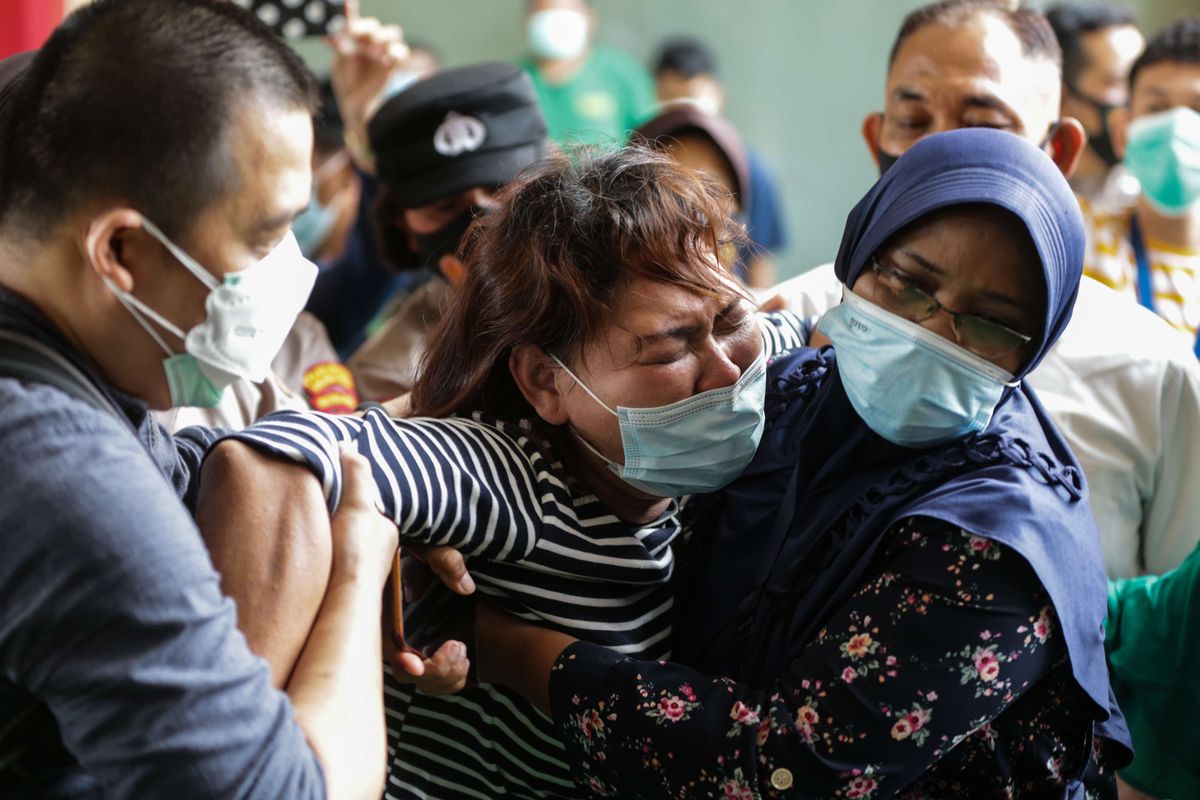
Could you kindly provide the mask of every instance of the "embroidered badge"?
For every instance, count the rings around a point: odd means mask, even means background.
[[[450,111],[435,133],[434,138],[434,148],[440,154],[447,157],[456,157],[464,153],[476,151],[484,142],[487,136],[487,130],[483,123],[476,118]]]
[[[357,408],[359,400],[353,375],[346,366],[338,362],[322,362],[311,366],[304,374],[303,384],[310,406],[315,410],[332,414],[346,414],[354,412]]]

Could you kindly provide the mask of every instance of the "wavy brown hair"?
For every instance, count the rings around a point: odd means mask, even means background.
[[[518,346],[533,345],[568,362],[609,324],[629,284],[639,278],[677,286],[705,296],[734,296],[736,291],[713,266],[743,235],[724,210],[722,192],[715,183],[679,166],[664,155],[636,146],[614,152],[579,151],[549,158],[528,175],[509,184],[497,198],[498,206],[479,218],[465,235],[462,256],[468,272],[464,284],[456,289],[441,322],[433,334],[411,397],[413,415],[439,417],[476,410],[505,417],[533,415],[510,373],[509,356]]]

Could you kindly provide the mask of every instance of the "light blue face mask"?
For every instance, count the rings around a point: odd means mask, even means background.
[[[305,257],[311,259],[315,257],[328,237],[337,220],[337,210],[333,207],[322,204],[314,190],[311,196],[309,205],[293,221],[291,227],[301,251]]]
[[[766,377],[765,355],[760,354],[735,383],[727,387],[707,391],[666,406],[651,408],[611,408],[558,359],[554,359],[596,402],[619,419],[625,463],[612,462],[581,437],[580,441],[621,479],[647,494],[662,497],[675,497],[718,490],[740,475],[754,456],[764,428]]]
[[[1183,216],[1200,200],[1200,113],[1190,108],[1181,107],[1135,119],[1129,126],[1129,138],[1124,161],[1125,167],[1140,181],[1143,194],[1156,209],[1169,216]]]
[[[338,210],[335,206],[323,204],[319,198],[319,189],[337,172],[345,167],[349,162],[349,152],[343,149],[323,162],[313,173],[313,185],[309,205],[293,221],[291,228],[305,258],[313,259],[325,243],[338,218]]]
[[[926,328],[891,313],[845,289],[843,302],[823,316],[818,327],[834,344],[838,372],[847,395],[856,412],[873,431],[894,444],[915,448],[932,446],[982,431],[987,427],[1006,387],[1018,385],[1013,375]]]

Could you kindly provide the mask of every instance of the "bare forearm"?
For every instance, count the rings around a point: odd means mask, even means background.
[[[377,798],[382,791],[386,765],[386,737],[382,699],[382,654],[379,621],[382,613],[381,596],[376,580],[333,580],[286,690],[294,703],[297,718],[324,767],[329,798]]]
[[[551,713],[549,687],[551,670],[562,651],[577,640],[568,635],[536,626],[508,615],[486,602],[481,602],[477,604],[476,649],[480,680],[505,685],[517,692],[547,715]]]
[[[239,626],[253,652],[269,661],[274,685],[283,688],[306,642],[326,592],[331,563],[331,528],[320,486],[315,477],[302,466],[271,459],[238,442],[226,441],[217,446],[205,462],[196,516],[214,565],[222,576],[222,591],[236,602]]]

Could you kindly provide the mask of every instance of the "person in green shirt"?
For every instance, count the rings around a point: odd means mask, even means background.
[[[656,112],[656,100],[652,79],[641,64],[625,53],[592,43],[597,20],[594,10],[587,0],[529,0],[525,17],[525,29],[529,55],[518,62],[531,76],[545,116],[551,140],[563,144],[624,145],[631,131]]]
[[[1112,687],[1127,720],[1135,748],[1134,761],[1120,776],[1134,790],[1158,798],[1200,798],[1200,689],[1196,680],[1200,675],[1200,547],[1178,567],[1162,576],[1148,576],[1110,581],[1105,645],[1109,662]],[[1122,797],[1137,797],[1123,788]]]

